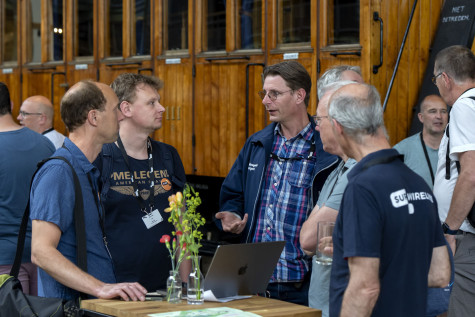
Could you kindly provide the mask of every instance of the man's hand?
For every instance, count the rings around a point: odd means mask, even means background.
[[[145,301],[145,295],[147,291],[143,286],[136,282],[134,283],[128,283],[106,284],[102,285],[97,291],[97,297],[103,299],[110,299],[118,297],[126,301],[132,300],[133,301],[138,301],[136,300]]]
[[[333,245],[332,236],[328,236],[320,239],[318,246],[318,250],[322,253],[327,256],[333,256]]]
[[[224,231],[229,232],[236,234],[240,234],[244,229],[247,222],[248,216],[248,214],[245,214],[243,219],[242,220],[234,214],[230,212],[226,211],[221,211],[223,212],[219,212],[215,215],[216,219],[220,219]]]

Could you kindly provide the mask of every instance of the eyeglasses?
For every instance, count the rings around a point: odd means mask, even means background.
[[[281,92],[273,90],[268,91],[264,90],[259,91],[258,94],[263,101],[266,95],[267,95],[271,101],[275,101],[278,97],[279,96],[285,93],[293,91],[292,89],[287,91]]]
[[[442,72],[440,72],[440,73],[432,77],[432,79],[431,79],[433,84],[436,85],[438,84],[436,82],[438,77],[444,73]]]
[[[31,115],[41,115],[44,113],[32,113],[23,111],[19,111],[20,116],[25,117]]]
[[[327,118],[329,118],[329,116],[318,116],[314,115],[316,116],[312,116],[312,118],[317,126],[321,125],[319,123],[322,119]]]

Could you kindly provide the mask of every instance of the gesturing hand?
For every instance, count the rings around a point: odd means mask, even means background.
[[[218,212],[216,215],[216,219],[220,219],[224,231],[229,232],[236,234],[240,234],[244,229],[247,222],[248,216],[248,214],[245,214],[243,220],[239,219],[236,215],[230,212],[226,211],[221,211],[223,212]]]

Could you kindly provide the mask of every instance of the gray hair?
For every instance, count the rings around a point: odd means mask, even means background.
[[[342,73],[346,71],[352,71],[362,76],[360,66],[340,65],[332,67],[325,72],[320,78],[317,82],[317,94],[319,99],[323,98],[324,93],[323,88],[331,83],[336,82],[341,80]]]
[[[364,135],[375,135],[381,127],[384,128],[383,110],[381,104],[380,96],[377,90],[374,86],[365,84],[352,83],[366,89],[363,91],[359,90],[358,93],[350,94],[347,92],[336,91],[330,100],[328,113],[330,117],[342,125],[344,132],[358,143],[362,143]]]
[[[465,46],[455,45],[443,49],[436,55],[434,71],[438,74],[444,72],[455,81],[456,84],[460,84],[469,81],[475,81],[475,57],[472,51]]]
[[[343,87],[349,84],[353,84],[355,83],[354,81],[346,80],[339,80],[341,81],[331,82],[326,85],[322,87],[321,86],[322,96],[318,98],[320,99],[323,98],[324,95],[329,92],[334,92]]]

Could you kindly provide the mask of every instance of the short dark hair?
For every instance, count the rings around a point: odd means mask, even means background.
[[[265,67],[262,76],[263,82],[267,76],[279,76],[283,78],[289,88],[293,90],[297,90],[302,88],[306,91],[306,95],[304,101],[306,106],[308,107],[312,83],[311,78],[309,74],[303,65],[296,61],[285,61],[280,63]]]
[[[134,102],[136,97],[136,88],[142,84],[147,85],[157,90],[161,89],[163,86],[163,82],[159,79],[155,77],[132,73],[122,73],[112,82],[111,87],[114,91],[119,99],[119,104],[123,101]]]
[[[455,80],[456,83],[460,83],[468,80],[475,81],[475,57],[472,51],[468,48],[464,46],[459,45],[455,45],[442,49],[436,56],[435,63],[436,65],[435,72],[439,73],[444,72]]]
[[[61,118],[70,132],[72,132],[78,127],[84,124],[87,119],[88,114],[90,110],[94,110],[96,109],[102,111],[105,109],[106,99],[103,93],[95,83],[89,80],[80,81],[78,86],[68,91],[62,98],[60,108]]]
[[[3,115],[11,113],[11,101],[9,91],[7,85],[2,82],[0,82],[0,115]]]

